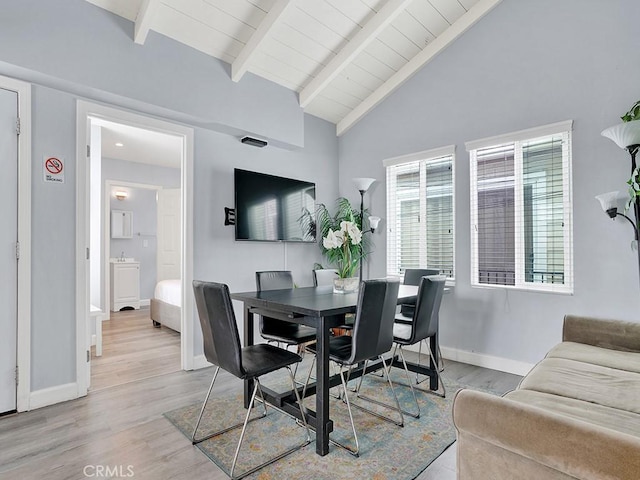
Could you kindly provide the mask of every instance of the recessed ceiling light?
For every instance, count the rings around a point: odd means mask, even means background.
[[[124,145],[122,144],[124,143],[119,142],[115,143],[115,146],[119,147],[123,147]]]

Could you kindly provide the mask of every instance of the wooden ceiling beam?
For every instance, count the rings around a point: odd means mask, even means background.
[[[401,13],[402,13],[413,0],[389,0],[345,46],[301,91],[299,95],[299,100],[300,106],[304,108],[309,105],[318,94],[342,71],[373,41],[377,38],[380,33]]]
[[[159,5],[159,0],[143,0],[135,20],[134,41],[137,44],[143,45],[151,28],[151,23]]]
[[[336,133],[339,136],[345,133],[362,118],[389,95],[415,74],[431,60],[471,27],[503,0],[480,0],[442,33],[384,83],[373,92],[340,121],[337,125]]]
[[[254,32],[239,54],[233,62],[231,68],[232,73],[231,77],[234,82],[238,82],[248,69],[252,58],[259,49],[261,44],[264,40],[271,32],[276,25],[281,21],[287,9],[293,2],[290,0],[277,0],[258,27]]]

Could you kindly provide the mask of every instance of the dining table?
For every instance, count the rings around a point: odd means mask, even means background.
[[[306,407],[305,415],[308,425],[316,431],[316,454],[323,456],[329,453],[329,435],[333,429],[329,408],[329,389],[341,383],[338,375],[330,376],[329,365],[329,343],[331,329],[344,325],[345,315],[355,313],[358,300],[358,292],[350,293],[333,293],[333,286],[319,286],[288,289],[232,293],[230,298],[244,303],[243,326],[244,346],[254,345],[254,333],[255,315],[261,315],[287,322],[316,327],[316,381],[308,385],[305,391],[306,397],[315,395],[315,410]],[[299,419],[301,414],[293,390],[278,392],[263,386],[265,401]],[[430,377],[429,389],[438,390],[438,382],[434,360],[430,359],[429,365],[422,365],[407,361],[410,370]],[[398,304],[406,304],[415,303],[418,287],[409,285],[399,285]],[[362,365],[350,372],[350,378],[357,378],[366,373],[381,368],[381,364],[369,362],[365,371]],[[253,380],[244,380],[244,406],[248,408],[253,386]],[[432,352],[436,352],[437,337],[430,338]],[[393,358],[393,365],[403,368],[398,359]],[[304,387],[300,386],[298,390],[301,395]]]

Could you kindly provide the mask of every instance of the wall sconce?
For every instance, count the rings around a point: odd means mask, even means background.
[[[128,193],[125,191],[116,191],[114,194],[117,199],[121,201],[122,201],[128,197]]]

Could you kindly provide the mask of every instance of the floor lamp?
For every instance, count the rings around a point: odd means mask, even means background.
[[[633,176],[636,171],[636,155],[640,148],[640,119],[628,122],[622,123],[606,129],[602,133],[602,135],[614,141],[619,147],[627,150],[631,157],[631,175]],[[638,247],[639,234],[638,223],[640,220],[640,198],[636,198],[634,202],[632,203],[635,217],[635,222],[629,217],[622,213],[618,212],[618,204],[623,196],[618,192],[610,192],[596,196],[600,202],[603,209],[613,220],[618,216],[625,218],[634,228],[636,250],[638,255],[639,273],[640,271],[640,250]]]
[[[364,228],[364,195],[376,180],[377,179],[360,177],[352,179],[361,196],[360,209],[360,224],[359,226],[363,234],[366,233],[373,233],[378,226],[381,217],[371,216],[368,217],[370,229],[365,231]],[[360,281],[363,281],[363,256],[362,243],[361,246],[361,254],[359,272]]]

